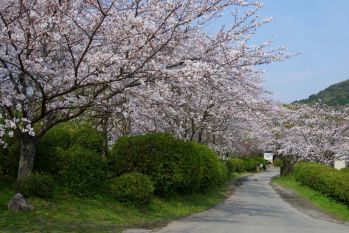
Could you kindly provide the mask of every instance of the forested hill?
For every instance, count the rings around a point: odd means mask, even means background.
[[[303,103],[310,104],[319,103],[328,105],[332,106],[349,104],[349,80],[348,80],[332,85],[316,94],[311,95],[308,99],[304,99],[299,101],[294,102],[296,103]]]

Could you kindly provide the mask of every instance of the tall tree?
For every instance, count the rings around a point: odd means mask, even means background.
[[[129,88],[139,85],[144,81],[151,79],[175,78],[177,73],[170,69],[182,62],[178,52],[182,51],[181,47],[185,46],[190,49],[188,42],[204,24],[218,16],[220,12],[231,6],[256,5],[248,1],[234,0],[177,0],[173,1],[155,0],[80,0],[73,1],[58,0],[0,0],[0,103],[2,116],[0,135],[15,134],[21,141],[21,148],[18,177],[29,175],[32,169],[35,155],[35,144],[45,132],[57,124],[77,117],[83,114],[96,103],[105,102]]]

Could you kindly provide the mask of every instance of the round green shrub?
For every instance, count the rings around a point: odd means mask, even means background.
[[[190,141],[185,141],[176,139],[170,135],[166,134],[145,134],[147,135],[122,137],[117,140],[113,147],[109,158],[109,162],[111,170],[116,176],[131,172],[137,172],[148,175],[154,183],[156,194],[165,195],[173,193],[189,193],[206,190],[207,188],[220,183],[224,173],[217,155],[207,147]]]
[[[90,126],[86,125],[77,125],[75,131],[73,135],[74,141],[74,145],[78,145],[86,148],[90,150],[93,150],[98,153],[102,153],[103,149],[104,141],[102,133]]]
[[[33,175],[18,178],[15,183],[15,191],[20,193],[26,197],[30,197],[33,196],[43,198],[51,198],[53,195],[54,191],[54,187],[55,185],[52,177],[47,175],[41,174],[31,174]]]
[[[151,180],[148,176],[138,173],[134,172],[132,173],[128,173],[114,179],[110,183],[110,191],[113,196],[120,201],[132,203],[139,207],[146,207],[150,202],[154,192],[154,187]]]
[[[71,193],[81,197],[92,197],[98,193],[103,189],[107,175],[107,165],[105,159],[101,155],[94,151],[85,148],[80,146],[77,146],[72,148],[67,151],[67,159],[65,159],[69,162],[65,165],[67,166],[63,173],[65,183]]]
[[[252,172],[256,171],[260,164],[263,163],[262,161],[258,159],[259,160],[257,160],[253,158],[246,157],[241,159],[244,161],[244,167],[246,171],[250,171]]]
[[[245,171],[245,168],[244,164],[245,166],[244,160],[240,159],[241,158],[232,157],[228,159],[226,163],[230,173],[231,173],[235,172],[240,173]]]
[[[103,147],[103,137],[99,131],[89,126],[85,125],[68,123],[64,123],[56,126],[49,130],[41,139],[38,144],[37,149],[36,156],[34,164],[34,168],[36,171],[48,173],[54,176],[59,181],[63,171],[66,169],[66,165],[70,163],[71,156],[70,153],[76,149],[73,148],[80,147],[92,151],[101,155]]]
[[[200,164],[197,164],[201,170],[199,174],[201,176],[196,178],[193,182],[199,184],[199,191],[205,191],[211,188],[223,183],[227,178],[228,173],[226,165],[220,161],[216,153],[211,149],[208,146],[193,142],[191,143],[194,148],[194,152],[200,160]],[[194,166],[194,164],[191,165]]]
[[[61,169],[60,165],[62,161],[59,155],[58,151],[67,150],[71,146],[72,142],[72,137],[71,132],[73,129],[73,124],[62,124],[55,127],[49,130],[40,140],[37,146],[36,151],[36,155],[34,165],[34,169],[39,172],[43,172],[48,173],[55,176],[59,175]]]

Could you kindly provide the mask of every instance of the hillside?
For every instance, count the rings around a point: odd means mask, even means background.
[[[339,105],[345,105],[349,103],[349,80],[348,80],[332,85],[316,94],[311,95],[308,99],[304,99],[299,101],[295,101],[294,103],[303,103],[310,104],[319,103],[328,105],[332,106]]]

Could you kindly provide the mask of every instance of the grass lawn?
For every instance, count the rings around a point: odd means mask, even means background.
[[[118,202],[112,198],[107,196],[100,196],[93,199],[81,199],[62,192],[57,192],[54,199],[46,200],[35,198],[28,199],[35,207],[35,211],[15,214],[7,211],[7,204],[10,199],[14,195],[13,191],[6,189],[0,191],[0,232],[99,232],[121,232],[123,229],[131,227],[142,227],[149,228],[163,225],[172,220],[205,210],[215,205],[225,199],[230,192],[231,188],[230,181],[216,189],[204,194],[198,194],[183,196],[177,196],[166,198],[155,197],[147,210],[142,211],[134,207]],[[234,175],[231,180],[235,179],[240,175]]]
[[[292,175],[284,177],[279,177],[274,179],[273,182],[293,191],[300,195],[302,197],[314,204],[318,208],[342,221],[349,221],[349,206],[331,199],[317,191],[314,190],[306,186],[299,184]]]

